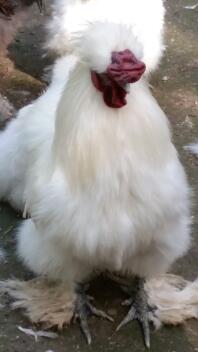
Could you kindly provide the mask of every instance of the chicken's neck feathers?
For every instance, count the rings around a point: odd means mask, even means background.
[[[131,91],[128,97],[128,104],[124,107],[120,109],[112,109],[105,105],[102,95],[96,90],[91,81],[90,72],[88,68],[82,64],[77,64],[70,76],[61,98],[57,111],[54,142],[53,146],[54,158],[63,169],[68,180],[76,188],[86,185],[90,187],[90,183],[106,175],[111,178],[112,173],[120,172],[120,169],[125,169],[124,173],[127,174],[127,167],[136,168],[137,163],[149,163],[151,168],[158,168],[169,159],[171,153],[176,153],[170,141],[170,135],[168,123],[166,118],[151,94],[146,84],[143,80],[135,84],[131,85]]]

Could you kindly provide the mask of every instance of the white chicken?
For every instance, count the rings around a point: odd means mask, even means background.
[[[150,345],[147,299],[144,289],[143,280],[165,272],[174,261],[185,253],[190,244],[189,225],[189,190],[185,174],[171,140],[168,121],[149,90],[145,74],[150,72],[157,65],[162,49],[161,35],[163,18],[162,2],[158,0],[150,2],[146,0],[137,1],[127,0],[108,2],[115,8],[112,13],[105,0],[94,0],[81,4],[78,0],[76,5],[67,10],[67,15],[71,22],[65,22],[65,45],[71,54],[58,60],[55,65],[51,84],[45,93],[34,103],[20,110],[18,116],[0,136],[0,197],[21,210],[25,207],[31,218],[23,222],[18,232],[18,253],[28,267],[37,274],[64,281],[70,290],[77,290],[77,284],[81,283],[95,271],[113,271],[137,276],[137,290],[129,313],[119,327],[136,318],[143,324],[146,346]],[[95,313],[100,313],[88,303],[85,293],[79,291],[76,312],[90,344],[91,340],[85,315],[87,306]],[[104,9],[108,10],[104,16]]]

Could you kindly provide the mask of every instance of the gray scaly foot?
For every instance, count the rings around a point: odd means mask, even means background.
[[[78,320],[83,333],[84,334],[88,344],[90,345],[92,341],[92,339],[88,324],[88,317],[92,315],[105,319],[109,320],[109,321],[113,322],[113,319],[107,314],[103,311],[96,308],[95,308],[91,302],[93,298],[89,297],[82,289],[78,291],[77,296],[75,309],[74,316],[74,321]]]
[[[123,305],[131,306],[130,310],[126,316],[117,328],[117,332],[118,331],[124,326],[130,322],[134,320],[138,320],[141,326],[143,334],[145,344],[147,348],[150,348],[150,334],[149,319],[149,315],[148,298],[146,292],[144,288],[144,283],[145,283],[144,279],[136,278],[135,283],[135,289],[134,296],[123,303]]]

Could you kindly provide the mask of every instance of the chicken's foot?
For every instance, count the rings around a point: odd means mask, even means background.
[[[135,291],[130,299],[126,300],[123,304],[124,305],[131,306],[130,310],[126,316],[117,328],[117,331],[130,322],[134,320],[138,320],[141,326],[143,334],[145,344],[147,348],[150,348],[150,337],[149,316],[149,312],[148,299],[147,294],[144,288],[145,280],[137,277],[135,280]]]
[[[96,308],[94,306],[91,302],[93,298],[87,295],[85,291],[81,289],[77,291],[77,296],[73,320],[75,321],[78,320],[83,333],[84,334],[88,344],[90,345],[92,341],[92,339],[88,324],[88,317],[92,315],[105,319],[109,320],[109,321],[113,322],[113,319],[107,314],[103,311]]]

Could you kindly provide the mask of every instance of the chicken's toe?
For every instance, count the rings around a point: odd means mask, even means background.
[[[83,292],[77,294],[76,305],[75,307],[74,318],[75,321],[78,320],[83,333],[84,334],[88,344],[90,345],[92,341],[91,335],[88,324],[88,317],[92,315],[105,319],[109,320],[109,321],[113,322],[113,321],[112,317],[111,317],[103,311],[96,308],[95,308],[91,302],[90,298]]]
[[[126,316],[117,328],[117,332],[118,331],[124,326],[130,322],[136,319],[138,320],[141,326],[143,334],[145,344],[147,348],[150,348],[150,337],[149,316],[149,311],[147,295],[144,288],[144,280],[142,279],[137,278],[136,280],[136,284],[134,297],[124,302],[124,305],[128,305],[131,304],[131,308]]]

